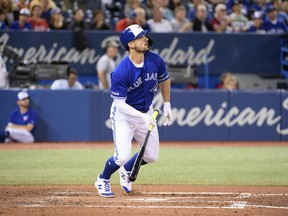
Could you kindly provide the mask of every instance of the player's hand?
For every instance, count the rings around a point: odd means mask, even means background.
[[[143,122],[147,127],[147,129],[150,125],[151,124],[152,124],[154,128],[156,125],[156,120],[153,120],[152,116],[148,115],[150,114],[142,113],[141,116],[141,118]]]
[[[165,119],[163,123],[163,126],[169,126],[171,125],[172,115],[171,105],[170,102],[164,102],[164,108],[163,108]]]

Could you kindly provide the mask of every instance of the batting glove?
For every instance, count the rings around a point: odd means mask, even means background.
[[[141,118],[143,122],[147,127],[147,129],[150,125],[151,124],[152,124],[154,128],[156,125],[156,120],[153,120],[152,116],[149,116],[151,115],[145,113],[141,113]]]
[[[170,102],[164,102],[164,108],[163,108],[165,119],[163,123],[163,126],[169,126],[171,125],[172,115],[171,106]]]

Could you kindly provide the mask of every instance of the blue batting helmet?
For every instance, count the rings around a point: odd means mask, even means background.
[[[147,30],[143,30],[143,29],[140,25],[134,24],[129,26],[121,33],[120,38],[120,40],[123,47],[128,51],[128,43],[144,35],[145,35],[151,31]]]

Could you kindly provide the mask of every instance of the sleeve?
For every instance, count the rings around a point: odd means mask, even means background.
[[[288,28],[285,22],[282,22],[283,28],[284,31],[287,32],[288,32]]]
[[[82,90],[84,88],[82,84],[78,81],[76,83],[77,89],[81,89]]]
[[[15,21],[11,23],[10,28],[11,29],[15,30],[16,29],[15,25],[16,27],[15,22]]]
[[[115,99],[113,100],[117,110],[121,113],[124,114],[131,116],[137,117],[141,117],[142,113],[126,103],[125,100],[126,99],[117,99],[113,98]]]
[[[14,121],[14,112],[10,112],[9,116],[8,123],[12,123],[13,125]]]
[[[37,121],[37,115],[36,111],[31,111],[30,116],[29,114],[29,119],[27,123],[27,124],[31,124],[36,125]]]
[[[123,71],[127,70],[127,68],[121,68],[123,69],[118,69],[114,71],[111,75],[111,97],[115,99],[116,98],[123,99],[127,98],[127,97],[128,91],[127,93],[128,85],[128,77],[126,73],[120,73]]]
[[[32,26],[30,22],[27,22],[27,28],[30,30],[34,29],[32,27]]]
[[[159,71],[158,75],[157,79],[158,77],[158,82],[162,82],[170,78],[167,70],[166,65],[163,59],[159,56],[158,55],[159,59]]]
[[[53,90],[57,89],[61,89],[61,82],[60,84],[59,80],[55,80],[51,85],[51,89]]]

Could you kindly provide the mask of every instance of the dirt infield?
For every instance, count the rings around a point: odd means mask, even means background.
[[[139,185],[135,183],[133,192],[127,195],[121,190],[119,185],[112,185],[112,188],[116,195],[116,198],[103,198],[99,197],[93,185],[87,186],[76,185],[54,186],[0,186],[0,215],[61,215],[103,215],[107,216],[118,215],[155,215],[159,216],[182,215],[262,215],[280,216],[288,215],[288,187],[260,187],[238,186],[208,186],[176,185]],[[42,144],[27,145],[19,144],[0,145],[0,150],[9,149],[44,149],[83,148],[97,148],[100,144],[91,143],[65,144]],[[287,145],[287,143],[247,143],[244,145]],[[195,143],[200,146],[226,145],[225,143]],[[107,146],[111,147],[111,143],[102,143],[101,146]],[[188,145],[188,143],[181,143],[181,145]],[[235,143],[236,146],[242,143]]]
[[[227,187],[211,186],[207,187],[199,186],[182,186],[176,185],[162,186],[155,186],[135,185],[135,191],[128,195],[121,191],[120,186],[116,185],[112,185],[116,194],[116,198],[102,198],[97,195],[96,189],[92,186],[6,186],[0,187],[0,215],[95,215],[155,215],[159,216],[180,215],[272,215],[288,215],[288,187]]]

